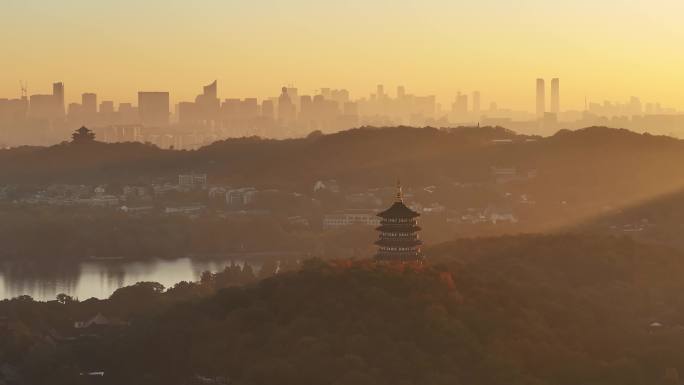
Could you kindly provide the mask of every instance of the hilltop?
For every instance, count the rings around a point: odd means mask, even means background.
[[[601,177],[610,183],[627,178],[639,185],[651,179],[657,182],[662,176],[680,177],[684,174],[668,166],[684,159],[684,142],[672,138],[601,127],[592,127],[576,131],[563,130],[550,137],[532,137],[518,134],[500,127],[468,127],[449,129],[398,127],[390,128],[370,128],[366,127],[327,135],[314,133],[305,138],[282,140],[263,139],[256,137],[223,140],[194,151],[163,150],[151,145],[131,143],[77,145],[68,143],[43,148],[37,147],[0,150],[0,178],[7,183],[43,183],[71,181],[85,183],[107,183],[174,175],[184,171],[207,172],[213,180],[247,182],[254,185],[275,184],[309,184],[317,179],[334,178],[348,185],[386,185],[388,179],[399,177],[412,184],[435,183],[442,181],[470,182],[487,179],[493,166],[537,169],[543,180],[563,179],[569,182],[575,177],[579,183]]]

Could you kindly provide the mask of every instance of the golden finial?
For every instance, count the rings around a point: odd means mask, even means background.
[[[398,178],[396,183],[397,189],[395,202],[402,203],[403,203],[403,194],[400,180]]]

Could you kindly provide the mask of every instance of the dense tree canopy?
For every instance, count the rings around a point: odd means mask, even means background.
[[[230,268],[221,276],[205,276],[199,284],[183,283],[163,294],[151,283],[119,291],[109,301],[36,304],[25,298],[0,303],[0,312],[26,320],[24,342],[15,342],[9,362],[17,362],[37,349],[18,349],[39,331],[57,325],[67,312],[107,310],[133,321],[122,332],[73,347],[44,352],[53,372],[65,372],[63,383],[73,383],[68,367],[105,369],[109,383],[148,384],[186,384],[196,376],[215,379],[227,378],[235,384],[568,384],[674,384],[684,367],[684,303],[681,299],[684,259],[680,252],[623,238],[577,235],[527,236],[461,240],[426,250],[431,264],[422,268],[373,265],[367,261],[327,263],[316,260],[306,262],[299,271],[281,273],[256,283],[257,276],[244,269]],[[32,372],[37,379],[46,372]]]

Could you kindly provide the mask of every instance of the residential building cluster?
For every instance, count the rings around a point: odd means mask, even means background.
[[[381,223],[377,213],[392,199],[394,187],[350,188],[334,179],[317,180],[300,192],[275,188],[264,188],[212,182],[206,174],[189,172],[170,178],[157,178],[144,183],[120,186],[53,184],[32,192],[16,186],[0,186],[0,204],[56,206],[118,211],[131,216],[184,216],[192,219],[201,217],[234,218],[269,218],[289,226],[327,231],[355,226],[377,227]],[[536,200],[527,193],[520,193],[520,187],[537,177],[537,171],[510,166],[492,167],[487,181],[465,183],[456,181],[447,185],[430,185],[419,188],[404,188],[403,197],[410,209],[421,214],[426,223],[440,223],[457,226],[517,224],[525,221],[525,214],[536,207]],[[464,206],[456,196],[467,194],[478,195],[477,191],[498,191],[491,201],[483,201],[476,205]]]

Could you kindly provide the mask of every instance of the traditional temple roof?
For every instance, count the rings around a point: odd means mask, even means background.
[[[390,208],[376,215],[382,218],[414,218],[420,216],[420,214],[414,211],[409,208],[402,202],[395,202]]]

